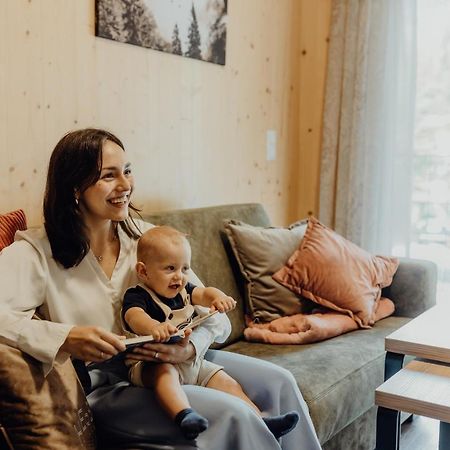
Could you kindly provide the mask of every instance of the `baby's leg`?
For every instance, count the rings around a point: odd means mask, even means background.
[[[146,364],[142,371],[142,381],[144,386],[154,388],[156,396],[160,404],[173,420],[179,412],[187,408],[191,408],[186,395],[181,387],[179,379],[179,375],[176,369],[173,365],[164,363],[158,364]]]
[[[218,390],[231,394],[240,398],[250,405],[255,410],[259,416],[262,416],[259,409],[244,392],[240,384],[223,370],[221,370],[211,377],[206,386]],[[261,417],[269,429],[277,439],[294,429],[299,419],[299,415],[296,411],[292,411],[283,415],[268,417]]]
[[[158,364],[146,364],[142,372],[142,381],[145,386],[154,388],[158,401],[163,408],[175,422],[180,426],[183,433],[187,439],[194,439],[203,431],[207,429],[208,425],[207,419],[200,415],[191,408],[186,395],[181,386],[178,372],[173,365],[164,363]]]

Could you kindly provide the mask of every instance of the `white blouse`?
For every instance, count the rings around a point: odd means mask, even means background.
[[[30,230],[16,233],[15,242],[0,252],[0,340],[29,354],[44,363],[45,375],[49,372],[55,361],[62,362],[70,355],[58,350],[64,342],[71,328],[75,325],[96,325],[118,334],[122,334],[119,314],[123,296],[127,288],[138,283],[135,271],[137,241],[130,238],[118,227],[120,243],[120,253],[110,280],[106,276],[92,252],[88,253],[78,266],[66,269],[53,259],[49,242],[44,228]],[[193,332],[190,339],[196,350],[196,358],[203,356],[212,342],[224,342],[231,331],[231,325],[225,314],[217,314]],[[143,232],[152,226],[144,221],[136,221]],[[45,320],[30,320],[36,310]],[[190,280],[197,284],[202,284],[192,271]]]

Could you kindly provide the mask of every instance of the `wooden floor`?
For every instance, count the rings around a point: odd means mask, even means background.
[[[434,450],[438,449],[439,429],[439,421],[419,416],[414,416],[413,420],[402,425],[401,431],[400,450]]]

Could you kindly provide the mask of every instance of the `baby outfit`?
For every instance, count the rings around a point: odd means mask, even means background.
[[[192,305],[190,298],[196,286],[188,282],[184,289],[173,298],[165,298],[160,296],[143,284],[139,284],[136,286],[127,290],[124,297],[121,316],[125,329],[129,335],[130,331],[123,318],[127,310],[133,307],[137,307],[141,308],[152,318],[160,322],[169,321],[174,327],[183,327],[189,323],[195,315],[208,313],[208,309],[198,306]],[[219,371],[223,369],[223,367],[206,360],[202,357],[195,355],[184,363],[172,364],[178,371],[181,384],[188,384],[193,385],[206,386],[210,379]],[[153,364],[143,361],[139,361],[132,364],[129,370],[129,379],[134,385],[143,386],[141,377],[144,364]]]

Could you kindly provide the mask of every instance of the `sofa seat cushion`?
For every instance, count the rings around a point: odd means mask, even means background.
[[[306,345],[275,345],[252,343],[241,341],[228,346],[225,350],[260,358],[279,365],[292,372],[307,403],[320,441],[324,443],[373,406],[375,389],[383,382],[385,353],[384,348],[384,338],[410,319],[400,317],[389,317],[378,322],[371,329],[359,330],[318,343]]]

